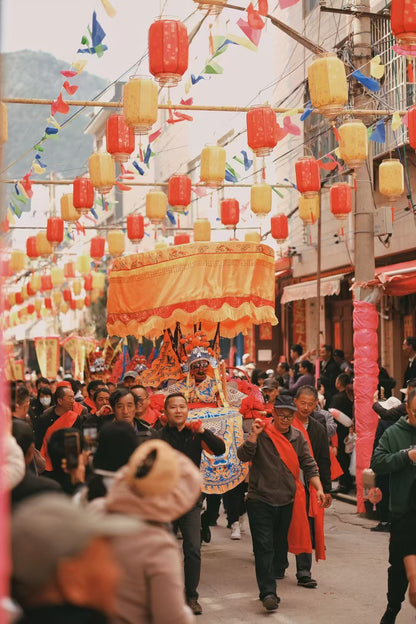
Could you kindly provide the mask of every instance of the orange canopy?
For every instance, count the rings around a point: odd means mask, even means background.
[[[376,274],[376,279],[381,283],[386,294],[396,296],[402,296],[414,293],[416,292],[416,261],[405,262],[377,268],[375,272]]]
[[[270,323],[277,324],[275,311],[274,251],[264,244],[230,241],[223,243],[192,243],[119,258],[115,260],[109,278],[107,327],[109,335],[125,336],[129,335],[153,337],[159,336],[165,329],[174,329],[178,321],[184,331],[192,330],[194,324],[201,324],[204,331],[211,333],[219,321],[221,325],[221,336],[232,337],[246,330],[252,324]]]

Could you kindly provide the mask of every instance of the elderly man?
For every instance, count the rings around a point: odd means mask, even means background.
[[[296,553],[312,553],[312,547],[306,511],[305,490],[300,480],[300,470],[302,470],[305,478],[315,488],[318,504],[322,507],[325,503],[325,497],[320,479],[317,465],[311,454],[306,440],[301,432],[292,426],[296,411],[296,407],[289,395],[279,395],[275,401],[273,411],[273,425],[261,419],[255,419],[249,438],[238,448],[237,455],[241,461],[251,462],[251,466],[247,502],[247,509],[252,537],[257,581],[259,589],[259,597],[267,611],[273,611],[278,608],[280,599],[276,594],[276,583],[274,566],[277,548],[281,548],[285,543],[288,550]]]
[[[12,516],[11,529],[12,559],[12,594],[25,612],[19,624],[105,624],[114,612],[116,592],[121,576],[121,570],[113,555],[108,538],[125,533],[141,531],[143,525],[131,519],[116,517],[96,517],[78,508],[64,494],[43,494],[29,499],[19,504]]]

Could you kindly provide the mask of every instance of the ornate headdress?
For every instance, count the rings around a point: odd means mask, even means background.
[[[209,362],[212,368],[217,368],[218,364],[205,333],[201,332],[197,332],[194,334],[190,334],[181,339],[181,344],[182,344],[186,354],[182,359],[182,368],[184,372],[189,372],[191,365],[195,362],[204,360]]]

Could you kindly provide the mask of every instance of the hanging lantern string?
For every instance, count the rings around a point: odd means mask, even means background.
[[[73,184],[73,180],[31,180],[31,183],[35,185],[42,185],[46,186],[51,185],[57,185],[68,186]],[[129,186],[159,187],[167,187],[169,182],[143,182],[129,181]],[[223,183],[220,187],[234,187],[249,188],[253,185],[246,183]],[[273,183],[273,187],[290,189],[293,188],[290,184]],[[20,180],[10,179],[0,179],[0,183],[5,184],[15,184]],[[195,187],[204,187],[209,188],[205,183],[196,183],[192,185]]]
[[[167,104],[158,103],[158,109],[163,110],[183,110],[213,112],[241,112],[245,113],[251,110],[252,107],[199,105],[191,104],[187,105],[183,104],[172,104],[169,99]],[[386,116],[390,116],[394,113],[404,116],[407,114],[408,110],[378,109],[344,109],[341,114],[353,114],[360,117],[375,116],[381,117]],[[123,105],[121,101],[114,102],[79,100],[72,100],[64,102],[71,106],[110,108],[119,108]],[[46,99],[24,98],[2,98],[2,103],[17,104],[22,104],[51,105],[54,100]],[[293,108],[271,108],[276,113],[281,114],[293,111]],[[298,114],[301,114],[306,110],[303,108],[297,108]],[[319,114],[319,111],[313,109],[312,114]]]

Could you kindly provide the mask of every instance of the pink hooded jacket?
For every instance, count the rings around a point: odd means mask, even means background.
[[[117,512],[147,521],[142,530],[135,534],[123,535],[113,539],[115,553],[123,569],[124,574],[118,592],[116,615],[111,619],[112,624],[191,624],[194,620],[193,614],[185,603],[182,559],[176,539],[162,523],[172,522],[190,510],[199,498],[201,489],[201,479],[199,471],[190,459],[176,451],[180,467],[180,478],[172,490],[165,495],[139,496],[131,490],[124,479],[126,468],[120,470],[107,495],[105,504],[107,512]]]

